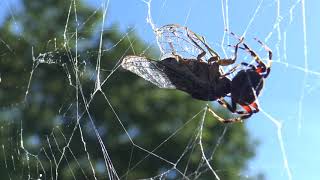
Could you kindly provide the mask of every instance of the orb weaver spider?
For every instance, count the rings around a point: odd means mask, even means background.
[[[176,36],[181,33],[181,29],[186,32],[186,37],[178,37],[190,43],[199,49],[200,53],[194,58],[186,58],[181,56],[176,52],[172,41],[167,42],[171,50],[171,56],[158,61],[149,59],[142,56],[126,56],[123,60],[121,64],[123,68],[132,72],[161,88],[172,89],[177,89],[186,92],[196,99],[207,101],[216,101],[221,105],[233,113],[239,114],[239,117],[224,119],[219,116],[207,105],[209,112],[221,122],[226,123],[239,122],[252,116],[253,113],[257,113],[259,110],[256,100],[262,90],[264,83],[264,79],[268,77],[271,69],[272,55],[272,50],[259,40],[257,40],[269,54],[268,64],[266,65],[256,53],[244,42],[244,38],[236,36],[234,33],[230,32],[231,35],[238,39],[238,43],[234,47],[234,54],[233,58],[222,58],[205,42],[204,38],[194,33],[186,27],[181,26],[174,24],[161,27],[162,31],[168,33],[172,33]],[[235,63],[239,47],[248,52],[254,59],[257,64],[256,66],[244,62],[231,68],[228,72],[224,73],[220,66],[227,66]],[[246,68],[237,72],[231,80],[228,76],[236,71],[241,65]],[[224,98],[228,96],[231,97],[231,106]],[[212,56],[206,60],[204,58],[207,53]],[[244,110],[237,110],[237,105],[241,106]],[[243,47],[240,46],[242,43]]]

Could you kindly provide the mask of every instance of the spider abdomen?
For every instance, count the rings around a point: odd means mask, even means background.
[[[241,105],[249,105],[255,101],[257,96],[259,95],[264,83],[263,78],[259,73],[254,70],[240,70],[232,80],[231,93],[232,100]]]

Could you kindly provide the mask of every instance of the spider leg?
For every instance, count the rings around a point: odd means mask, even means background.
[[[256,70],[256,67],[254,65],[246,63],[247,62],[242,62],[241,65],[249,67],[254,70]]]
[[[262,46],[268,53],[269,57],[266,71],[266,74],[264,74],[264,78],[267,78],[268,74],[269,75],[272,62],[272,50],[265,44],[260,40],[256,38],[254,38],[258,43],[262,45]]]
[[[224,63],[220,63],[218,62],[219,65],[227,65],[232,64],[236,61],[237,57],[237,54],[238,48],[242,48],[241,49],[243,48],[238,46],[241,45],[239,44],[243,42],[243,37],[235,47],[234,45],[235,49],[235,54],[233,59],[223,59],[217,60]],[[222,75],[221,75],[220,79],[231,74],[238,68],[239,68],[240,65],[238,65],[232,68],[226,73]],[[242,61],[241,65],[247,66],[255,70],[256,68],[256,67],[250,64],[243,62]]]
[[[237,111],[236,108],[236,104],[233,100],[231,106],[226,100],[225,102],[224,98],[221,98],[217,100],[220,105],[226,108],[233,113],[236,113],[242,116],[234,118],[226,119],[222,119],[221,117],[217,117],[217,116],[213,111],[212,109],[209,109],[209,113],[210,111],[220,122],[224,123],[228,123],[241,122],[246,119],[252,116],[252,114],[257,113],[259,110],[257,103],[253,102],[252,104],[248,105],[242,105],[242,108],[246,111]],[[254,109],[253,111],[251,107],[255,108]]]
[[[239,122],[243,122],[243,120],[247,119],[252,116],[252,112],[251,114],[242,115],[242,116],[235,118],[233,118],[225,120],[225,123],[230,123]]]
[[[251,49],[245,42],[243,42],[244,48],[244,49],[250,53],[250,54],[255,60],[259,65],[265,66],[263,62],[262,62],[260,57],[258,56],[256,52]],[[231,32],[230,33],[231,35],[238,39],[240,39],[235,33]]]
[[[235,49],[233,58],[221,59],[217,60],[217,63],[222,66],[225,66],[235,63],[235,62],[237,58],[238,49],[240,44],[243,43],[244,39],[243,37],[241,38],[240,38],[238,43],[234,46]]]
[[[198,53],[197,60],[201,61],[202,60],[202,56],[203,58],[206,54],[205,50],[192,38],[190,34],[192,33],[192,35],[195,35],[199,41],[200,40],[202,42],[199,37],[199,36],[194,33],[187,28],[186,29],[188,38],[189,38],[196,47],[200,49],[201,53],[199,55]]]
[[[260,57],[250,48],[249,47],[249,46],[244,43],[243,44],[245,48],[251,55],[259,65],[258,66],[257,70],[261,71],[259,72],[264,72],[263,77],[266,78],[267,78],[271,70],[270,67],[271,69],[272,57],[272,51],[265,45],[259,40],[256,40],[268,51],[269,55],[268,64],[266,65],[262,62]]]
[[[266,68],[266,65],[262,62],[260,57],[258,56],[256,52],[251,49],[246,43],[243,43],[243,44],[245,48],[250,54],[259,65],[265,68]]]
[[[215,113],[209,105],[207,105],[207,110],[219,121],[223,123],[225,123],[225,119],[222,118]]]
[[[255,102],[251,103],[250,106],[254,108],[253,113],[255,113],[259,112],[259,108],[257,103]]]
[[[256,102],[254,102],[249,105],[241,105],[241,107],[246,111],[236,111],[237,114],[251,114],[259,112],[259,108]]]
[[[222,123],[230,123],[241,122],[245,119],[249,118],[251,115],[250,116],[246,115],[240,117],[228,119],[227,120],[222,118],[215,113],[209,106],[207,106],[207,110],[219,121]]]
[[[223,75],[220,76],[220,80],[221,79],[231,74],[235,71],[241,66],[239,65],[234,66],[236,67],[231,68],[228,72],[223,74]]]
[[[259,109],[257,103],[254,102],[249,105],[242,105],[242,108],[246,111],[236,111],[237,114],[241,114],[241,116],[236,118],[232,118],[225,121],[228,123],[237,122],[241,122],[246,119],[247,119],[253,115],[255,113],[259,112]],[[251,107],[255,108],[254,109],[253,111]]]
[[[208,61],[209,63],[213,61],[219,61],[220,59],[220,57],[217,52],[214,51],[206,42],[204,37],[197,34],[191,31],[186,28],[188,38],[190,39],[195,46],[201,50],[201,52],[197,57],[198,60],[201,60],[202,57],[206,55],[206,51],[198,44],[194,38],[195,38],[202,43],[210,54],[211,56]]]
[[[196,37],[206,48],[210,54],[210,55],[216,59],[220,59],[220,57],[217,52],[214,51],[206,42],[204,37],[203,36],[199,36],[199,35],[191,31],[187,31],[189,32],[187,33],[192,33],[192,35]],[[193,39],[190,35],[190,34],[189,35],[188,37]],[[197,45],[198,45],[194,40],[193,42]]]
[[[184,60],[181,56],[177,54],[171,42],[169,44],[172,51],[172,54],[177,61],[182,63],[186,63],[185,64],[189,61]]]
[[[248,115],[250,114],[245,114],[239,117],[227,119],[224,119],[215,114],[213,110],[209,107],[209,112],[221,122],[223,123],[227,123],[242,122],[244,118],[245,119],[249,118],[252,114]],[[217,100],[219,104],[226,108],[233,113],[236,112],[236,103],[232,101],[232,105],[231,105],[224,100],[224,98],[221,98]]]
[[[262,71],[266,73],[262,76],[265,78],[267,78],[269,74],[271,69],[270,69],[272,62],[272,53],[271,49],[260,40],[256,38],[253,38],[268,52],[269,56],[268,63],[266,66],[262,61],[261,59],[257,54],[257,53],[252,50],[246,43],[243,43],[244,46],[245,47],[240,49],[244,49],[250,53],[250,54],[255,60],[259,65]],[[239,36],[232,32],[229,33],[234,36],[236,38],[240,40]]]
[[[250,67],[251,69],[256,70],[256,67],[254,65],[244,62],[239,63],[244,66]],[[239,66],[238,64],[237,66],[229,70],[231,71],[232,71],[232,72],[228,74],[228,75],[232,73],[233,72],[235,71],[232,69],[240,67]],[[246,49],[242,47],[238,47],[239,49],[246,50]],[[236,46],[228,45],[229,46],[236,48]]]
[[[217,101],[220,105],[226,108],[233,113],[236,111],[236,102],[235,104],[233,100],[232,103],[232,105],[231,105],[223,98],[219,98]]]
[[[247,119],[252,116],[253,113],[255,113],[255,111],[251,111],[253,110],[249,107],[251,106],[245,106],[247,105],[243,106],[242,107],[247,111],[235,111],[236,113],[241,115],[241,116],[234,118],[232,118],[225,120],[224,124],[225,123],[230,123],[239,122],[243,122],[243,120]]]
[[[243,49],[250,53],[250,55],[254,58],[257,63],[265,69],[266,69],[266,65],[261,61],[261,59],[256,52],[251,49],[245,42],[243,42],[244,48],[240,48]],[[239,36],[232,32],[229,32],[231,35],[240,41],[242,39]],[[263,43],[260,41],[261,42],[257,41],[261,44]]]
[[[264,49],[268,52],[269,55],[270,67],[271,65],[272,61],[271,63],[272,57],[272,52],[270,48],[260,40],[256,38],[253,38],[260,44],[261,44]]]

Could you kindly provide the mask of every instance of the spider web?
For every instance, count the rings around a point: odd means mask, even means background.
[[[24,85],[20,87],[10,86],[10,74],[15,73],[1,67],[0,78],[1,88],[13,87],[0,92],[1,104],[0,118],[1,126],[1,172],[6,172],[6,179],[58,179],[65,176],[71,179],[130,179],[130,174],[149,165],[160,168],[150,176],[138,178],[145,179],[201,179],[204,174],[221,180],[224,174],[236,174],[240,178],[250,178],[261,172],[269,179],[311,179],[317,176],[316,167],[319,159],[313,155],[319,146],[315,126],[316,99],[319,95],[319,86],[320,69],[316,62],[317,56],[311,47],[319,41],[319,37],[313,30],[317,11],[311,7],[318,7],[305,0],[289,1],[275,1],[267,0],[240,2],[225,0],[216,0],[199,2],[194,0],[180,1],[153,0],[117,1],[87,1],[87,5],[95,3],[94,8],[86,19],[77,19],[79,6],[77,1],[64,1],[68,10],[64,20],[64,32],[58,33],[63,39],[61,46],[55,35],[48,37],[47,43],[49,48],[39,52],[40,47],[27,47],[31,55],[29,59],[23,60],[31,63],[32,67],[25,67],[29,77],[20,79]],[[128,102],[118,102],[113,97],[114,92],[112,88],[118,83],[117,78],[122,72],[120,68],[121,59],[130,52],[147,57],[153,49],[163,50],[162,42],[157,33],[161,26],[174,23],[180,24],[205,37],[207,43],[222,57],[232,57],[233,47],[236,41],[225,29],[244,37],[246,42],[260,55],[263,60],[267,60],[267,53],[253,38],[257,38],[264,42],[273,50],[272,69],[263,91],[258,101],[260,111],[244,123],[251,136],[258,139],[261,143],[256,150],[256,156],[250,160],[246,170],[240,172],[224,167],[218,170],[215,166],[215,158],[219,154],[218,150],[227,144],[229,134],[237,125],[219,125],[217,137],[212,138],[211,144],[204,143],[207,139],[208,112],[205,106],[188,113],[187,119],[177,122],[172,119],[172,127],[164,129],[170,133],[151,146],[140,140],[138,136],[145,136],[150,132],[147,128],[140,131],[134,123],[128,122],[130,118],[139,120],[140,115],[128,114],[124,104],[130,104],[132,100]],[[55,112],[48,121],[45,113],[34,116],[34,104],[44,99],[50,102],[54,99],[46,99],[45,93],[37,94],[39,88],[35,82],[44,74],[57,71],[60,75],[58,81],[64,82],[66,98],[49,112]],[[19,2],[15,3],[5,0],[0,5],[12,24],[12,31],[17,35],[15,40],[25,39],[33,39],[23,34],[23,29],[32,27],[21,27],[17,18]],[[88,30],[97,34],[98,44],[96,49],[92,49],[82,54],[83,46],[89,38],[82,34],[83,27],[87,27],[90,21],[99,11],[103,13],[98,28]],[[111,24],[117,21],[124,24],[119,27],[125,29],[129,25],[134,25],[110,45],[106,40],[105,32],[112,31]],[[14,42],[9,41],[0,35],[1,50],[0,57],[16,57]],[[170,145],[187,131],[189,140],[182,145],[180,154],[176,157],[167,156],[173,150]],[[185,47],[183,42],[175,41],[175,47],[182,47],[176,52],[186,56],[195,57],[199,53],[195,47]],[[146,42],[149,46],[140,51],[133,47],[137,40],[131,37],[135,30]],[[117,58],[107,56],[126,40],[130,40]],[[237,61],[253,63],[252,57],[242,49]],[[126,157],[118,157],[112,141],[129,145],[121,147]],[[5,92],[16,92],[15,88],[20,90],[16,99],[7,104]],[[21,114],[39,118],[33,122],[25,121]],[[98,116],[95,110],[103,108],[106,112],[107,116]],[[40,91],[53,94],[56,87],[52,86]],[[111,58],[115,63],[105,65],[102,58]],[[192,158],[198,159],[195,167],[190,167]],[[126,164],[119,164],[121,158],[126,158]],[[86,61],[91,57],[96,57],[95,62]],[[175,117],[187,112],[174,112]],[[133,93],[138,94],[140,89],[132,89]],[[161,115],[157,121],[161,127]],[[117,132],[120,136],[114,137],[113,132]],[[57,81],[54,77],[46,81]],[[163,54],[159,54],[158,59],[163,58]],[[47,105],[41,104],[44,111]],[[72,28],[71,24],[76,24],[76,28]],[[165,51],[170,51],[170,47],[166,47]],[[99,118],[106,122],[106,127]],[[125,11],[131,15],[124,16]],[[188,132],[191,126],[193,131]]]

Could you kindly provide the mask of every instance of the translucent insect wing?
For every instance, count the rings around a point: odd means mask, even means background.
[[[145,57],[137,56],[126,56],[123,60],[121,66],[125,69],[130,71],[134,73],[148,81],[161,88],[174,89],[176,89],[176,86],[172,84],[168,76],[164,73],[163,69],[164,67],[156,61],[150,60]]]
[[[185,58],[190,59],[196,59],[197,57],[202,51],[194,42],[195,42],[205,51],[207,51],[206,56],[202,59],[207,61],[210,57],[210,52],[208,52],[204,44],[204,40],[200,39],[199,40],[200,36],[197,35],[186,27],[175,24],[170,24],[162,27],[156,30],[157,39],[159,44],[160,49],[162,53],[164,56],[168,55],[177,54]]]

